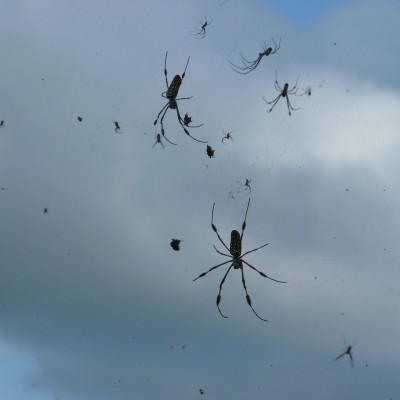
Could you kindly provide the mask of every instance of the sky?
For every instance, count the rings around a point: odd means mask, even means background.
[[[0,400],[194,399],[203,400],[276,399],[399,399],[400,334],[400,249],[397,242],[400,232],[399,128],[400,88],[398,43],[400,3],[393,0],[362,0],[312,2],[252,0],[158,1],[29,1],[1,2],[0,46],[1,50],[0,144]],[[228,263],[193,282],[201,273],[228,259],[214,250],[226,251],[210,225],[214,202],[214,225],[229,248],[231,230],[240,230],[251,198],[242,244],[243,253],[267,243],[265,247],[243,257],[247,262],[283,284],[268,280],[244,265],[245,282],[255,311],[268,322],[258,319],[246,302],[240,271],[232,269],[224,283],[220,307],[227,319],[220,317],[215,300]],[[153,122],[167,101],[161,94],[167,90],[163,66],[167,50],[168,85],[187,68],[178,95],[179,113],[193,117],[189,134],[213,147],[214,157],[208,158],[205,145],[185,135],[174,109],[166,110],[163,137],[156,143],[162,128]],[[241,65],[241,55],[251,61],[274,42],[281,46],[274,54],[263,57],[255,70],[245,76],[235,72],[230,65]],[[289,117],[285,98],[281,97],[271,113],[269,103],[280,94],[273,85],[276,78],[281,89],[288,82],[290,102],[295,109]],[[334,361],[351,344],[355,368],[347,355]],[[181,240],[179,252],[170,247],[172,238]],[[207,19],[205,38],[195,34]]]

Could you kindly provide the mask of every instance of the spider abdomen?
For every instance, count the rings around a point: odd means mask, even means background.
[[[231,255],[236,256],[240,256],[241,252],[241,237],[238,231],[234,230],[232,230],[231,234],[230,251]]]
[[[169,99],[174,99],[177,97],[180,86],[182,82],[182,80],[180,76],[179,75],[175,75],[166,93],[166,97]]]

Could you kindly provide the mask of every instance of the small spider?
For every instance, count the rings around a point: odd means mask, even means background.
[[[171,239],[171,240],[170,244],[173,249],[173,250],[178,251],[180,250],[180,246],[181,240],[177,239]]]
[[[281,39],[280,39],[278,44],[276,44],[276,43],[273,38],[272,38],[275,48],[269,47],[267,48],[265,42],[264,44],[263,51],[259,53],[258,58],[255,60],[251,61],[247,60],[240,52],[240,55],[242,59],[243,67],[238,66],[234,64],[231,61],[231,67],[234,71],[243,75],[245,75],[251,72],[256,69],[259,64],[263,56],[268,56],[275,53],[279,50],[280,46]]]
[[[207,271],[199,275],[194,281],[204,276],[213,270],[223,265],[230,263],[231,264],[220,283],[219,290],[216,301],[218,310],[222,317],[227,318],[227,317],[223,315],[219,307],[219,304],[221,300],[221,295],[222,287],[232,267],[235,269],[240,269],[242,277],[242,282],[245,292],[247,302],[250,307],[256,316],[263,321],[267,321],[259,316],[253,308],[249,294],[248,294],[244,276],[243,263],[264,277],[276,282],[283,283],[287,283],[284,281],[280,281],[272,278],[263,273],[243,259],[244,256],[250,253],[258,250],[268,245],[268,243],[241,254],[242,250],[242,246],[243,234],[246,227],[246,221],[250,202],[249,198],[241,233],[235,230],[231,231],[231,237],[230,248],[228,248],[220,236],[213,222],[213,216],[215,204],[214,202],[212,210],[211,227],[216,234],[219,240],[230,254],[223,253],[217,249],[215,245],[212,245],[217,252],[218,253],[231,259],[227,261],[212,267]]]
[[[214,149],[213,150],[211,146],[207,145],[207,149],[206,150],[207,154],[209,157],[210,158],[214,157],[215,150]]]
[[[165,149],[165,147],[163,143],[162,144],[161,135],[162,134],[158,133],[155,136],[156,140],[153,145],[152,147],[154,148],[157,144],[160,144],[163,149]]]
[[[80,116],[77,117],[77,118],[80,123],[82,121],[82,117]]]
[[[205,124],[195,125],[197,126],[193,125],[189,126],[189,125],[192,121],[192,117],[189,116],[186,112],[182,122],[184,126],[191,128],[195,128],[203,126]]]
[[[233,140],[232,136],[232,132],[227,132],[226,134],[224,130],[224,136],[221,141],[223,144],[224,142],[224,140]]]
[[[333,361],[336,361],[343,357],[343,356],[348,355],[349,355],[350,361],[353,368],[354,366],[353,358],[352,354],[352,351],[355,345],[356,341],[351,345],[347,345],[346,341],[344,341],[344,343],[346,347],[345,351],[334,359]]]
[[[6,121],[2,120],[0,122],[0,128],[4,128],[5,126],[5,122]]]
[[[114,129],[116,133],[121,133],[121,129],[120,125],[118,121],[113,121],[115,128],[116,129]]]
[[[243,186],[243,189],[238,190],[238,193],[248,190],[251,194],[251,189],[250,182],[251,184],[251,179],[247,179],[247,177],[244,184],[240,183],[242,182],[236,182],[240,184],[239,185]]]
[[[195,36],[198,36],[195,38],[200,39],[204,39],[204,38],[206,34],[206,27],[211,25],[212,21],[212,19],[210,23],[206,18],[204,22],[200,22],[201,26],[201,27],[197,29],[194,33]]]
[[[208,143],[197,139],[190,135],[189,131],[184,127],[184,121],[181,116],[179,110],[177,100],[191,99],[194,96],[183,98],[177,98],[178,93],[182,82],[185,76],[186,70],[190,59],[189,55],[185,69],[182,75],[175,75],[170,85],[169,85],[168,81],[166,65],[167,57],[168,52],[166,52],[165,58],[164,73],[166,82],[167,90],[160,95],[165,98],[169,101],[163,106],[153,124],[156,125],[160,117],[161,133],[166,140],[171,144],[176,145],[176,143],[171,142],[165,135],[163,123],[164,118],[168,109],[176,109],[179,124],[181,125],[185,133],[194,140],[203,143]]]
[[[43,213],[46,214],[48,213],[48,209],[46,206],[43,210]]]
[[[291,115],[291,110],[297,110],[300,108],[293,108],[289,100],[289,94],[296,94],[297,90],[298,77],[296,83],[293,88],[289,90],[289,84],[285,83],[283,90],[279,85],[277,78],[277,74],[276,73],[275,85],[275,89],[280,93],[273,101],[269,102],[263,97],[263,100],[268,104],[273,104],[271,108],[267,112],[271,112],[281,97],[286,98],[289,115]]]
[[[205,392],[204,389],[200,388],[199,391],[199,392],[202,396]]]

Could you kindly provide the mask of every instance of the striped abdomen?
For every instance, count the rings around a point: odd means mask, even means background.
[[[231,255],[236,256],[240,256],[241,252],[241,238],[239,232],[235,230],[232,230],[231,234],[230,251]]]
[[[166,97],[169,99],[174,99],[177,97],[180,86],[182,82],[182,80],[180,76],[179,75],[175,75],[166,93]]]

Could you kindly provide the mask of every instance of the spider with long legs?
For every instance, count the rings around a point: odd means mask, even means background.
[[[281,41],[281,39],[280,38],[278,45],[272,37],[272,40],[274,44],[274,49],[271,47],[266,48],[266,43],[264,43],[263,51],[259,53],[258,58],[252,61],[247,60],[240,52],[240,55],[242,59],[243,67],[238,66],[236,65],[231,62],[231,68],[236,72],[243,75],[249,74],[251,72],[256,69],[259,64],[261,60],[264,56],[268,56],[275,53],[279,50]]]
[[[226,264],[231,263],[227,271],[220,282],[216,303],[218,310],[222,317],[227,318],[221,311],[219,306],[221,299],[221,294],[223,285],[228,275],[232,268],[241,270],[242,282],[245,292],[247,302],[255,315],[260,319],[264,321],[268,321],[260,317],[253,308],[250,297],[248,293],[245,281],[243,266],[245,264],[252,269],[257,272],[263,277],[279,283],[285,283],[287,282],[274,279],[266,275],[264,272],[260,271],[242,258],[248,254],[256,251],[268,245],[268,243],[246,252],[242,255],[242,244],[244,231],[246,227],[246,220],[250,202],[249,198],[242,228],[241,235],[237,230],[232,230],[231,235],[230,247],[228,248],[220,236],[213,222],[213,216],[215,204],[214,202],[212,210],[211,226],[213,230],[222,244],[229,253],[229,255],[218,250],[215,245],[213,245],[214,249],[220,254],[231,259],[212,267],[207,271],[200,274],[194,281],[204,276],[215,269]]]
[[[195,36],[198,36],[195,38],[200,39],[204,39],[204,38],[206,34],[206,27],[211,25],[212,21],[212,19],[210,23],[206,18],[204,22],[200,22],[201,26],[201,27],[197,29],[194,33]]]
[[[231,141],[233,140],[232,135],[232,133],[233,131],[225,133],[225,132],[224,130],[224,135],[222,139],[221,138],[221,142],[224,143],[225,140],[231,140]]]
[[[350,360],[352,367],[354,367],[354,363],[352,353],[352,351],[355,345],[356,341],[351,345],[347,345],[346,341],[344,341],[344,343],[346,347],[345,351],[335,358],[333,361],[336,361],[343,357],[343,356],[348,355],[349,355]]]
[[[155,136],[156,141],[154,143],[152,147],[154,148],[157,144],[160,144],[163,149],[165,149],[165,147],[163,143],[161,138],[161,134],[159,133],[158,132]]]
[[[297,110],[300,108],[293,108],[290,102],[289,98],[289,94],[292,95],[296,94],[297,90],[298,77],[296,83],[290,90],[289,88],[289,84],[285,82],[283,89],[280,86],[277,79],[277,74],[276,72],[275,83],[275,89],[280,93],[273,101],[269,102],[263,97],[263,100],[268,104],[273,104],[271,108],[267,111],[270,113],[278,102],[281,97],[286,98],[287,102],[287,106],[289,114],[289,116],[291,115],[291,111]]]
[[[181,116],[179,110],[177,100],[191,99],[193,96],[189,97],[177,98],[178,93],[183,80],[185,76],[186,70],[190,59],[190,55],[189,57],[182,76],[178,75],[175,75],[170,85],[168,82],[168,80],[166,64],[168,51],[167,50],[165,57],[164,73],[166,82],[167,90],[160,95],[165,98],[169,101],[163,106],[153,124],[156,125],[160,117],[161,133],[166,140],[173,145],[178,145],[170,141],[165,135],[163,123],[164,118],[168,109],[176,109],[179,124],[181,125],[185,133],[194,140],[203,143],[207,143],[207,142],[199,140],[190,135],[189,131],[184,127],[184,121]]]

